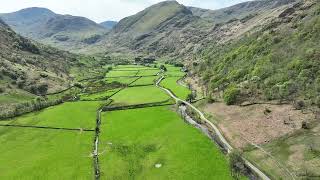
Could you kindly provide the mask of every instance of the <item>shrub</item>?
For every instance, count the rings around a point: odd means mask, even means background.
[[[229,85],[227,89],[225,91],[223,96],[224,100],[227,105],[231,105],[236,103],[237,99],[240,94],[240,89],[235,86],[237,85]]]
[[[188,94],[188,95],[186,99],[186,101],[191,102],[194,100],[195,100],[195,95],[192,93]]]
[[[165,72],[167,71],[167,68],[163,65],[161,65],[160,68],[162,70]]]
[[[294,103],[294,107],[296,110],[300,110],[304,108],[305,106],[305,102],[301,100],[296,101]]]
[[[303,121],[302,124],[302,129],[310,129],[311,127],[311,126],[310,122],[306,121]]]
[[[4,93],[5,92],[4,88],[0,88],[0,93]]]
[[[232,175],[235,179],[237,179],[241,177],[241,174],[247,174],[248,169],[247,168],[244,161],[241,156],[243,155],[238,151],[234,150],[236,151],[231,152],[229,155],[230,167]]]

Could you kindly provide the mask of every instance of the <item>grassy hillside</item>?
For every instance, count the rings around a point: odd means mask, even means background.
[[[252,101],[263,100],[271,100],[275,99],[282,100],[305,99],[311,104],[320,104],[319,91],[320,93],[319,64],[319,41],[320,23],[319,14],[320,6],[310,1],[304,1],[285,11],[274,21],[267,25],[260,31],[232,43],[221,46],[214,45],[203,52],[203,58],[206,60],[198,68],[204,82],[208,84],[211,90],[225,90],[225,100],[232,99],[237,99],[230,103],[248,100]]]
[[[206,48],[210,44],[214,42],[218,44],[223,44],[231,40],[237,39],[247,33],[259,30],[266,24],[275,19],[284,11],[293,5],[295,1],[274,0],[272,1],[266,0],[241,4],[220,10],[215,11],[207,17],[200,12],[206,12],[211,13],[211,11],[197,8],[189,8],[175,1],[165,1],[152,6],[132,16],[125,18],[118,23],[113,29],[104,39],[84,50],[88,52],[106,52],[106,48],[110,52],[119,52],[145,54],[152,54],[161,57],[166,56],[175,60],[194,60],[202,49]]]
[[[103,64],[100,64],[102,60],[73,54],[63,51],[31,41],[17,34],[7,25],[0,19],[0,107],[0,119],[6,117],[10,117],[37,109],[60,103],[62,98],[66,96],[63,92],[59,95],[50,95],[50,94],[62,91],[71,87],[78,81],[89,77],[91,78],[100,75]],[[70,89],[71,93],[76,89]]]
[[[96,42],[105,34],[108,30],[102,26],[86,18],[82,17],[67,15],[62,15],[56,14],[48,9],[42,8],[28,8],[13,13],[1,14],[0,16],[7,24],[13,28],[13,30],[22,35],[35,40],[66,50],[72,50],[77,51],[77,49]]]

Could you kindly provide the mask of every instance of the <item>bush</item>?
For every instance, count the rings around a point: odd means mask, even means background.
[[[241,174],[247,174],[248,170],[243,159],[242,158],[242,154],[238,151],[234,151],[229,154],[230,166],[231,171],[232,175],[235,179],[237,179],[241,177]]]
[[[0,93],[4,93],[5,92],[4,88],[0,88]]]
[[[162,70],[165,72],[167,71],[167,68],[163,65],[161,65],[160,68]]]
[[[186,101],[190,102],[191,103],[194,99],[195,101],[195,95],[192,93],[188,94],[188,95],[186,99]]]
[[[240,89],[235,86],[237,85],[229,85],[227,89],[225,91],[223,97],[226,104],[229,105],[235,104],[237,101],[237,99],[240,94]]]

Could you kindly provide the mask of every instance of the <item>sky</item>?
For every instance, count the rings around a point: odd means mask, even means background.
[[[0,7],[0,13],[5,13],[17,11],[24,8],[31,7],[44,7],[49,9],[59,14],[68,14],[76,16],[81,16],[86,17],[97,22],[102,22],[108,20],[113,20],[118,21],[123,18],[134,14],[156,3],[163,1],[164,0],[3,0]],[[217,9],[225,7],[236,4],[242,2],[249,1],[247,0],[177,0],[178,2],[187,6],[191,6],[203,8],[208,9]]]

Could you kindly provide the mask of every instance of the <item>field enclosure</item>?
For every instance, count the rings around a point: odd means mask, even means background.
[[[160,78],[159,69],[149,67],[129,65],[114,66],[102,80],[107,84],[121,84],[121,87],[97,92],[87,92],[78,94],[78,98],[72,101],[4,121],[0,121],[0,179],[57,179],[92,179],[96,178],[105,179],[222,179],[231,179],[227,158],[222,154],[217,146],[199,130],[185,123],[175,111],[175,101],[162,90],[154,84]],[[181,78],[185,74],[174,67],[169,67],[167,73],[167,79],[162,83],[167,86],[180,97],[185,97],[190,92],[187,88],[177,85],[176,80]],[[123,109],[121,110],[108,110],[108,107]],[[100,115],[100,107],[107,107]]]

